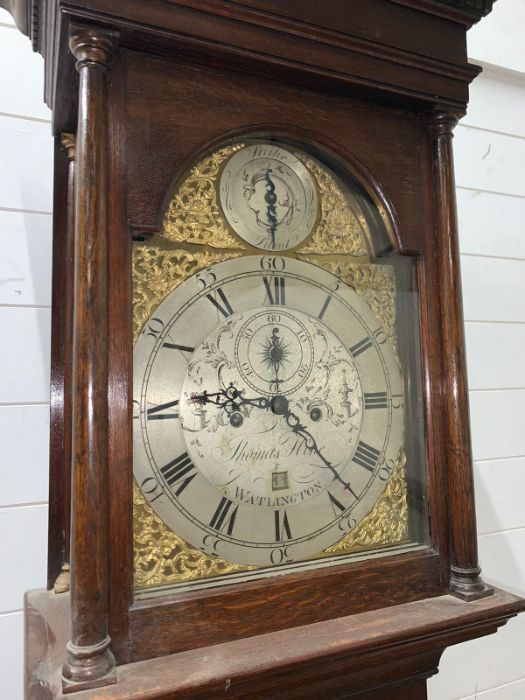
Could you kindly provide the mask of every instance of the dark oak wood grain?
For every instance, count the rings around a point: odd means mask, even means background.
[[[461,279],[452,142],[452,131],[457,122],[457,115],[436,110],[432,118],[431,125],[434,147],[434,168],[435,216],[439,246],[440,296],[442,315],[442,335],[446,342],[446,350],[443,354],[443,384],[447,387],[445,412],[447,447],[447,488],[451,529],[451,590],[457,595],[472,600],[492,594],[492,588],[481,581],[478,560],[474,498],[465,498],[465,494],[473,494],[473,478],[465,343],[463,323],[457,322],[463,320]]]
[[[77,132],[76,184],[68,183],[64,154],[57,150],[55,271],[54,300],[63,292],[69,300],[54,316],[52,489],[49,572],[50,584],[67,556],[68,440],[72,442],[73,466],[71,541],[72,591],[67,594],[28,597],[28,698],[43,697],[37,675],[50,668],[47,698],[62,693],[60,673],[71,623],[64,691],[76,690],[79,698],[258,698],[286,700],[308,696],[312,700],[426,698],[425,679],[435,671],[442,651],[449,644],[492,632],[523,607],[523,602],[500,592],[471,604],[466,602],[491,592],[480,579],[477,557],[451,139],[452,122],[465,111],[469,84],[480,69],[467,63],[466,28],[492,8],[492,0],[325,0],[122,0],[117,4],[108,0],[0,0],[15,11],[17,21],[46,59],[46,100],[53,108],[53,129]],[[422,385],[407,401],[409,500],[419,513],[410,522],[413,537],[430,527],[430,538],[413,551],[299,573],[213,589],[138,598],[133,591],[131,397],[132,380],[131,239],[158,231],[167,195],[195,156],[235,135],[270,133],[295,140],[327,160],[343,178],[352,178],[383,209],[390,226],[392,248],[413,261],[396,272],[418,288],[417,300],[402,300],[399,351],[404,365]],[[68,224],[65,207],[75,188],[75,295],[72,289],[71,208]],[[68,350],[59,341],[73,346],[71,373]],[[465,600],[442,596],[450,589]],[[116,43],[119,57],[109,70]],[[113,651],[119,668],[113,675]]]
[[[2,0],[15,14],[22,30],[32,38],[33,46],[46,57],[45,90],[47,104],[53,109],[53,122],[56,133],[73,130],[76,119],[76,101],[72,99],[76,83],[74,63],[67,49],[67,28],[71,17],[120,30],[121,46],[174,57],[184,55],[192,62],[212,66],[218,63],[233,70],[273,77],[279,73],[287,82],[349,93],[359,91],[382,100],[425,101],[430,104],[437,99],[461,107],[468,99],[467,85],[479,70],[467,64],[465,28],[485,14],[485,9],[438,0],[352,0],[352,7],[343,0],[331,0],[323,5],[323,18],[319,16],[319,3],[292,0],[241,2],[211,0],[120,0],[117,14],[113,0]]]
[[[328,149],[343,172],[359,177],[385,209],[394,213],[398,247],[404,252],[420,251],[422,264],[431,270],[421,278],[419,311],[427,318],[425,342],[426,393],[429,417],[440,411],[439,308],[432,302],[438,292],[437,276],[431,272],[434,247],[433,230],[427,221],[432,219],[431,163],[425,114],[325,95],[321,106],[319,93],[302,91],[265,81],[254,82],[222,71],[207,71],[156,59],[145,59],[140,54],[121,51],[126,60],[127,123],[126,128],[128,215],[131,230],[139,232],[157,227],[165,194],[195,154],[224,137],[224,124],[228,125],[227,134],[253,130],[268,131],[269,125],[260,121],[262,111],[276,132],[303,138],[306,144]],[[171,596],[158,603],[133,606],[133,591],[127,588],[130,629],[114,647],[118,660],[132,660],[235,638],[255,630],[261,632],[333,617],[351,609],[364,610],[381,605],[381,601],[398,602],[406,595],[414,599],[441,593],[448,589],[448,524],[440,489],[433,488],[442,478],[433,458],[443,441],[439,421],[427,421],[427,458],[431,467],[431,499],[438,528],[433,528],[433,543],[440,556],[433,553],[396,557],[389,564],[373,562],[318,572],[314,580],[307,574],[254,584],[235,586],[209,594]],[[131,542],[126,537],[123,520],[114,524],[121,534],[110,543],[112,585],[122,592],[122,559],[131,560]],[[120,461],[110,460],[110,483],[122,484]],[[123,431],[121,408],[115,403],[112,410],[121,416],[114,425],[110,415],[110,433],[116,436]],[[370,152],[367,128],[376,133],[376,152]],[[289,126],[279,124],[285,100]],[[176,637],[171,632],[175,620],[185,620]],[[260,600],[271,601],[272,615],[268,615]],[[242,609],[242,623],[227,611]],[[115,285],[124,273],[120,267],[114,274]],[[127,435],[131,430],[131,416],[128,412]],[[194,119],[195,110],[202,115],[197,124]],[[111,615],[117,630],[119,615]],[[425,472],[423,461],[418,468]]]
[[[66,689],[110,675],[114,666],[114,658],[109,648],[108,621],[108,567],[107,412],[108,393],[107,280],[107,161],[106,76],[114,48],[113,37],[77,25],[71,33],[71,49],[75,56],[80,77],[79,114],[77,130],[74,227],[75,235],[74,313],[73,320],[73,390],[71,564],[71,638],[67,646],[67,658],[63,668]]]
[[[425,679],[436,673],[441,652],[448,646],[494,632],[525,607],[524,601],[497,589],[494,596],[478,601],[473,605],[448,595],[267,634],[255,636],[191,651],[124,665],[118,668],[119,683],[102,689],[81,691],[74,696],[82,700],[166,700],[228,698],[236,700],[338,700],[355,697],[371,700],[422,700],[426,698]],[[48,687],[48,695],[27,697],[52,698],[60,686],[54,670],[60,660],[67,628],[68,596],[52,596],[45,592],[32,592],[26,599],[26,634],[42,638],[42,627],[47,627],[48,634],[40,646],[33,645],[27,666],[27,687]]]
[[[48,549],[48,589],[53,587],[64,563],[69,562],[71,482],[71,428],[73,309],[74,227],[74,182],[75,172],[74,136],[63,135],[55,140],[54,185],[52,309],[50,400],[50,451]],[[61,484],[60,488],[56,488],[56,484]]]
[[[131,241],[128,218],[127,198],[126,81],[126,54],[121,52],[116,59],[109,82],[108,134],[109,142],[108,177],[111,184],[111,195],[108,202],[108,251],[110,304],[108,310],[109,357],[108,404],[108,489],[111,506],[109,517],[110,542],[109,546],[110,564],[110,631],[113,647],[120,663],[129,660],[129,612],[132,602],[134,562],[131,535],[133,526],[132,495],[132,432],[130,424],[132,381],[132,344],[129,340],[133,336],[131,293],[132,286],[131,263]]]
[[[401,246],[404,252],[423,250],[428,212],[433,208],[424,184],[429,176],[422,154],[428,135],[425,118],[419,111],[397,108],[290,86],[274,81],[253,79],[224,70],[195,68],[185,63],[164,60],[129,51],[127,84],[128,96],[128,210],[132,229],[158,227],[163,215],[162,206],[167,193],[186,167],[200,152],[237,134],[258,132],[290,137],[325,150],[351,178],[354,173],[365,183],[380,183],[381,191],[375,192],[395,214],[402,236]],[[374,133],[374,146],[371,147],[370,133]],[[194,113],[201,115],[197,122]]]

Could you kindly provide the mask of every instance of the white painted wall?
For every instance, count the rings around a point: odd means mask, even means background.
[[[462,259],[463,288],[478,521],[480,561],[485,579],[520,595],[525,596],[525,509],[522,498],[525,491],[525,238],[525,0],[497,0],[492,14],[469,32],[469,55],[472,61],[484,65],[484,73],[472,85],[469,112],[455,132],[456,175]],[[525,615],[521,615],[495,635],[449,648],[443,655],[439,674],[429,681],[429,700],[525,700]]]
[[[49,381],[51,278],[52,143],[49,112],[43,103],[43,60],[31,51],[30,42],[14,27],[10,15],[2,10],[0,14],[0,555],[1,569],[0,582],[0,697],[10,700],[22,700],[23,638],[23,595],[25,590],[45,586],[46,575],[48,475]]]
[[[456,164],[476,481],[480,552],[485,578],[525,596],[525,365],[522,361],[525,337],[525,0],[498,0],[492,15],[472,30],[469,47],[472,58],[485,64],[487,70],[472,87],[469,114],[456,131]],[[24,590],[45,586],[47,514],[47,453],[48,447],[52,174],[52,144],[48,111],[42,103],[43,60],[31,52],[30,42],[14,28],[10,15],[0,10],[0,338],[0,559],[2,571],[0,594],[0,676],[3,682],[1,697],[22,700],[22,607]],[[429,700],[523,700],[525,696],[525,615],[513,621],[496,635],[448,649],[443,658],[440,674],[429,682]]]

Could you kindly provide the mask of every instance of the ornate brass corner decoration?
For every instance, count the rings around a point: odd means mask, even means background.
[[[132,265],[133,287],[133,320],[134,340],[135,342],[144,324],[155,307],[176,287],[197,272],[211,265],[240,256],[240,252],[219,253],[215,251],[201,250],[194,251],[165,249],[154,245],[136,246],[133,251]]]
[[[242,239],[232,232],[225,220],[218,199],[218,180],[223,165],[229,157],[246,145],[239,143],[218,150],[202,159],[192,167],[187,175],[180,183],[166,209],[161,234],[165,238],[174,242],[208,246],[218,249],[238,249],[246,251],[250,248]],[[297,152],[295,154],[310,172],[316,181],[319,194],[321,214],[315,231],[298,250],[302,253],[339,254],[361,257],[369,256],[368,244],[370,233],[367,222],[354,198],[343,190],[331,174],[318,163]]]
[[[326,550],[326,555],[353,553],[374,548],[397,545],[407,541],[408,534],[407,482],[405,472],[406,457],[404,451],[402,450],[384,492],[372,510],[361,522],[357,527],[337,543]]]
[[[178,243],[187,243],[225,249],[247,249],[245,243],[231,232],[224,219],[217,198],[217,182],[221,166],[229,157],[242,148],[244,144],[235,144],[221,149],[207,156],[194,165],[179,186],[167,208],[161,232],[161,236]]]
[[[217,185],[222,166],[229,157],[245,145],[240,143],[217,150],[197,162],[179,184],[167,206],[161,234],[156,241],[134,247],[132,260],[134,341],[153,311],[171,291],[198,271],[220,262],[254,252],[227,225],[218,202]],[[324,268],[352,287],[368,304],[395,345],[396,288],[393,270],[387,266],[368,263],[370,234],[367,222],[351,193],[346,193],[333,176],[317,162],[296,153],[315,178],[320,196],[321,213],[315,231],[296,252],[285,253]],[[210,557],[184,541],[167,527],[148,504],[135,483],[133,501],[135,586],[139,589],[169,585],[257,569]],[[345,555],[363,550],[407,542],[408,533],[407,488],[405,473],[405,455],[402,451],[380,499],[358,527],[319,556]]]
[[[321,216],[316,229],[310,238],[299,249],[301,253],[314,253],[318,255],[336,254],[357,257],[369,256],[367,241],[371,237],[365,217],[359,211],[358,203],[353,201],[354,211],[350,203],[350,197],[345,194],[332,175],[317,163],[306,159],[303,163],[313,175],[317,183],[320,195]],[[300,154],[295,154],[300,158]]]
[[[182,583],[231,574],[251,571],[257,568],[245,566],[210,557],[187,543],[166,526],[145,500],[139,488],[135,483],[133,498],[133,525],[135,568],[135,588],[140,589]],[[138,245],[134,248],[132,264],[134,286],[133,297],[134,341],[154,309],[176,287],[197,272],[211,265],[240,256],[242,251],[221,252],[203,249],[192,251],[165,248],[153,245]],[[344,555],[378,547],[400,544],[406,541],[408,533],[407,490],[404,468],[405,458],[402,452],[382,496],[360,525],[320,556]],[[302,255],[297,257],[321,266],[338,276],[366,300],[383,325],[388,336],[394,340],[395,310],[395,282],[391,268],[379,265],[360,265],[348,259],[334,259],[327,256]]]

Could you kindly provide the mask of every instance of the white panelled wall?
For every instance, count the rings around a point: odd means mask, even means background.
[[[0,14],[0,418],[0,655],[0,697],[6,700],[22,700],[23,642],[23,595],[25,590],[46,585],[49,415],[49,358],[50,352],[52,161],[53,146],[50,128],[50,113],[43,103],[43,60],[32,52],[30,42],[14,27],[10,15],[2,10]]]
[[[456,170],[476,485],[480,557],[486,579],[525,596],[525,364],[523,360],[525,337],[525,0],[498,0],[491,15],[471,31],[469,49],[473,60],[485,64],[485,73],[472,85],[470,112],[456,131]],[[0,335],[0,561],[3,567],[0,588],[0,658],[1,698],[22,700],[22,610],[24,590],[45,586],[47,531],[47,471],[48,453],[52,173],[52,143],[48,111],[42,103],[43,65],[5,11],[0,11]],[[429,700],[523,700],[525,696],[525,614],[495,635],[448,649],[442,659],[440,674],[429,682]]]
[[[525,428],[525,194],[525,0],[497,0],[492,14],[469,32],[469,52],[472,62],[483,64],[484,72],[471,86],[469,112],[457,128],[454,140],[463,288],[480,557],[484,577],[496,585],[525,596]],[[512,620],[497,634],[448,649],[442,657],[439,674],[429,681],[429,700],[525,700],[525,614]]]

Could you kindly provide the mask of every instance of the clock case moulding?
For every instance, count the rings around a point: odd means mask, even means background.
[[[48,590],[28,594],[26,601],[26,686],[29,699],[78,693],[78,698],[300,698],[308,683],[308,698],[426,698],[426,678],[434,672],[446,646],[489,633],[525,607],[524,600],[486,585],[480,577],[477,552],[452,152],[452,129],[467,107],[469,84],[480,71],[466,59],[466,30],[493,7],[487,0],[371,0],[308,2],[289,0],[120,0],[51,0],[47,2],[0,0],[45,58],[45,99],[53,111],[52,129],[55,137],[53,323],[51,399],[51,451]],[[296,575],[234,586],[227,590],[133,602],[131,411],[131,241],[157,232],[163,201],[175,174],[203,148],[229,135],[277,128],[306,144],[319,144],[356,168],[382,199],[395,226],[392,243],[400,253],[415,255],[419,288],[432,543],[427,550],[328,569],[313,576]]]

